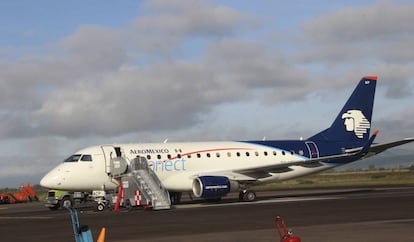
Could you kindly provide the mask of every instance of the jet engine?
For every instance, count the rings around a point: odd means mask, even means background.
[[[225,195],[231,191],[231,190],[238,189],[238,184],[231,182],[227,177],[221,176],[201,176],[194,179],[192,184],[193,194],[197,197],[210,198],[214,198],[221,197]]]

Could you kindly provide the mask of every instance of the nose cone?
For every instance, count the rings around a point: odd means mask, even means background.
[[[50,178],[49,173],[45,175],[40,181],[40,185],[45,188],[52,188],[52,184],[53,184],[51,177]]]
[[[40,184],[43,187],[51,189],[57,189],[61,188],[62,182],[64,180],[65,180],[64,174],[65,173],[61,172],[61,168],[58,166],[49,172],[41,179]]]

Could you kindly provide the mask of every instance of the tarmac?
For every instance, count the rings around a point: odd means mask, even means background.
[[[288,227],[304,241],[365,241],[395,241],[410,242],[414,241],[414,187],[367,187],[363,188],[339,189],[314,189],[286,191],[257,192],[257,202],[237,202],[237,193],[226,197],[219,203],[205,203],[201,201],[191,201],[187,195],[182,203],[170,210],[152,211],[137,210],[129,211],[122,209],[118,214],[110,210],[100,212],[95,211],[93,203],[81,204],[76,205],[81,224],[88,224],[96,240],[102,227],[106,227],[106,241],[120,241],[124,242],[135,241],[280,241],[275,225],[276,215],[283,217]],[[40,201],[26,204],[0,205],[0,227],[1,241],[74,241],[70,213],[66,210],[50,211]]]

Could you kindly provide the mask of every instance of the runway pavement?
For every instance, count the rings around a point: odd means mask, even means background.
[[[306,190],[258,192],[258,202],[244,203],[237,202],[235,194],[223,199],[222,203],[212,204],[204,203],[200,204],[188,201],[171,210],[159,211],[130,211],[122,210],[118,214],[111,211],[98,212],[94,211],[93,204],[77,205],[81,224],[87,224],[91,228],[96,239],[101,228],[106,227],[106,241],[280,241],[274,223],[275,218],[278,214],[284,218],[289,228],[304,241],[380,241],[414,241],[414,187],[388,187],[386,188],[365,188],[318,190]],[[40,203],[26,203],[28,204],[0,205],[0,241],[74,241],[69,212],[64,210],[50,211]]]

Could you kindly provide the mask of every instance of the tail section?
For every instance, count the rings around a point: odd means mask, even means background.
[[[377,76],[364,76],[359,83],[331,126],[331,127],[309,138],[312,141],[325,141],[350,142],[363,145],[368,141],[371,126],[372,114]]]

